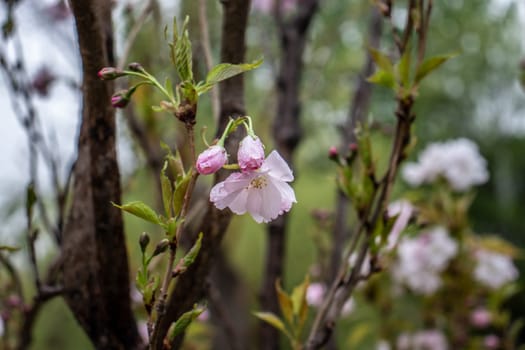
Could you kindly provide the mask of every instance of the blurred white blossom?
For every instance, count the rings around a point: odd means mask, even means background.
[[[431,294],[437,290],[441,285],[441,280],[440,273],[447,267],[450,260],[457,254],[458,248],[457,242],[451,238],[445,228],[441,227],[436,227],[414,238],[403,238],[400,242],[398,248],[398,261],[394,264],[392,272],[395,280],[399,283],[404,284],[415,292],[423,294]]]
[[[475,255],[477,262],[474,272],[474,276],[477,281],[492,289],[497,289],[508,283],[517,279],[519,274],[510,257],[502,254],[485,250],[478,250]]]
[[[480,154],[477,145],[472,141],[464,138],[446,142],[429,144],[419,155],[417,163],[409,163],[403,168],[402,173],[404,180],[412,186],[418,186],[423,184],[432,183],[440,178],[444,178],[455,191],[468,191],[472,186],[482,184],[488,181],[489,175],[486,161]]]
[[[314,307],[318,307],[321,306],[326,290],[326,288],[324,284],[316,282],[317,283],[311,283],[308,287],[306,293],[306,298],[307,304]]]
[[[402,232],[406,228],[414,210],[414,208],[410,202],[406,200],[399,200],[389,204],[388,208],[387,213],[389,217],[393,217],[398,216],[388,236],[388,241],[387,250],[392,250],[399,240]]]
[[[399,336],[397,342],[397,350],[445,350],[449,349],[446,337],[444,335],[441,331],[437,330],[426,330],[411,334],[404,333]]]
[[[321,306],[324,300],[327,288],[323,283],[315,282],[309,285],[306,292],[306,301],[309,306],[317,308]],[[341,309],[341,316],[345,317],[349,315],[353,311],[355,306],[354,303],[353,298],[349,298],[343,305]]]

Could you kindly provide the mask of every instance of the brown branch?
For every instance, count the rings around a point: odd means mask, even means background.
[[[98,79],[97,72],[102,68],[113,64],[110,3],[102,0],[78,0],[70,2],[75,19],[83,71],[83,110],[78,149],[78,156],[75,167],[72,205],[64,230],[61,262],[64,288],[72,292],[65,294],[65,299],[77,320],[86,332],[96,348],[104,349],[115,348],[135,349],[142,346],[131,308],[129,285],[129,271],[121,211],[112,206],[111,202],[120,203],[120,176],[116,158],[115,139],[115,113],[109,102],[113,91],[113,84]]]
[[[370,238],[380,220],[384,219],[390,195],[400,164],[405,156],[405,151],[410,142],[411,133],[411,126],[415,118],[412,109],[414,101],[414,95],[397,96],[397,108],[395,114],[397,119],[396,130],[392,146],[387,170],[378,185],[374,190],[370,201],[367,206],[364,213],[360,215],[354,239],[355,243],[364,236],[364,239],[359,246],[357,260],[348,274],[349,258],[357,245],[350,247],[340,264],[339,272],[333,282],[325,301],[319,310],[305,346],[306,350],[319,349],[329,340],[344,302],[349,298],[358,282],[364,278],[361,274],[362,266],[368,251]],[[411,33],[415,24],[411,19],[407,19],[407,25],[400,54],[403,55],[409,48],[407,44]],[[411,0],[408,5],[410,10],[414,7],[415,1]],[[425,46],[427,41],[422,41]]]
[[[276,115],[273,122],[273,134],[277,150],[293,169],[293,154],[302,137],[302,129],[300,123],[300,85],[303,69],[303,54],[307,41],[307,33],[312,20],[318,10],[318,0],[307,0],[298,5],[296,15],[285,21],[281,14],[281,2],[276,2],[274,9],[276,21],[279,31],[280,46],[281,52],[280,66],[276,84],[278,96]],[[259,298],[262,310],[279,314],[279,307],[277,295],[275,289],[275,281],[283,276],[283,270],[285,255],[286,229],[289,216],[285,214],[269,224],[267,228],[267,247],[265,261],[265,270]],[[277,330],[265,322],[260,322],[259,341],[260,349],[279,349],[279,334]]]
[[[352,98],[346,124],[343,129],[342,142],[340,149],[341,154],[346,154],[350,143],[356,142],[355,130],[358,124],[364,122],[369,109],[373,86],[366,80],[373,72],[374,66],[373,59],[368,51],[365,63],[360,73],[357,78],[356,88]],[[330,272],[328,277],[331,282],[336,276],[341,257],[344,244],[348,237],[347,217],[349,200],[342,191],[338,190],[333,236]],[[372,8],[368,32],[368,46],[374,48],[378,48],[382,30],[382,20],[380,12],[376,8]]]
[[[168,329],[173,322],[185,312],[192,308],[193,304],[204,297],[206,292],[205,282],[212,266],[212,260],[218,249],[231,218],[231,212],[218,210],[210,203],[197,232],[204,232],[201,249],[195,261],[184,274],[180,275],[168,299],[166,306],[166,316],[159,325],[158,331],[160,339],[164,339]],[[223,2],[223,19],[221,46],[221,61],[231,63],[243,63],[245,54],[245,32],[247,25],[250,2],[243,0],[229,0]],[[230,118],[245,115],[244,99],[243,76],[238,76],[225,81],[220,84],[220,115],[217,136],[221,135]],[[236,149],[241,136],[238,132],[229,136],[225,145],[228,152],[233,157],[236,153]],[[228,174],[225,170],[217,174],[215,182],[223,181]],[[184,335],[174,339],[173,348],[179,348],[182,343]],[[156,350],[162,349],[162,342],[158,342],[154,348]]]

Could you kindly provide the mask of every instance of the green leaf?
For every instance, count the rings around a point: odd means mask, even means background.
[[[143,300],[145,304],[151,304],[153,301],[156,293],[160,284],[160,279],[159,277],[155,275],[148,283],[145,287],[144,290],[143,296]]]
[[[293,323],[294,316],[293,313],[293,304],[291,299],[289,295],[284,291],[282,289],[280,285],[280,281],[276,280],[275,284],[275,288],[278,296],[278,299],[281,311],[285,318],[291,326]]]
[[[252,70],[258,67],[262,64],[263,60],[262,58],[251,63],[236,64],[224,63],[219,64],[212,68],[207,75],[205,84],[197,86],[197,91],[199,95],[211,89],[213,85],[221,81],[225,80],[242,73],[247,71]]]
[[[165,83],[165,88],[168,93],[169,96],[171,101],[175,100],[174,99],[174,91],[172,83],[170,79],[168,78],[166,78]]]
[[[192,310],[184,313],[177,321],[172,323],[168,331],[168,335],[167,336],[169,341],[171,342],[179,335],[190,325],[192,321],[196,319],[205,309],[202,307],[200,308],[195,306]]]
[[[410,73],[411,57],[412,51],[410,45],[405,49],[405,50],[400,60],[396,66],[397,72],[398,75],[401,83],[405,88],[408,88],[410,83]]]
[[[135,201],[124,205],[120,206],[114,203],[112,203],[114,206],[133,215],[155,224],[162,225],[156,212],[144,203],[140,201]]]
[[[393,65],[389,57],[378,50],[371,47],[369,47],[369,51],[371,56],[373,60],[380,69],[390,73],[393,73]]]
[[[280,318],[274,314],[270,312],[254,312],[253,314],[258,318],[273,326],[275,328],[279,330],[285,334],[290,338],[291,338],[289,333],[286,329],[285,325],[284,324]]]
[[[393,74],[392,72],[388,72],[382,69],[377,69],[373,75],[368,78],[367,79],[368,82],[380,85],[394,90],[396,87],[395,79]]]
[[[193,246],[184,257],[183,260],[183,266],[186,268],[190,266],[194,262],[200,251],[203,235],[202,231],[201,233],[200,231],[198,238]]]
[[[185,81],[187,82],[183,82],[180,86],[183,97],[192,104],[196,103],[197,101],[198,93],[195,86],[189,81]]]
[[[420,82],[423,78],[436,69],[444,63],[451,58],[455,57],[458,54],[452,53],[453,54],[440,55],[428,58],[429,59],[424,60],[417,70],[415,78],[416,83]]]
[[[177,37],[176,41],[174,41],[174,56],[176,68],[181,81],[193,81],[192,60],[192,49],[187,28],[189,18],[187,15],[181,29],[181,35]],[[176,30],[174,27],[174,35],[176,34]]]
[[[160,176],[162,193],[162,199],[166,217],[169,218],[172,216],[172,203],[173,189],[171,183],[171,181],[166,174],[166,170],[168,165],[167,159],[164,163]]]
[[[191,171],[183,176],[179,176],[177,180],[173,196],[173,201],[174,215],[179,217],[181,211],[186,191],[191,178]]]
[[[306,293],[309,283],[309,276],[307,275],[302,283],[294,288],[292,292],[291,297],[293,308],[294,315],[298,316],[301,314],[306,303]]]

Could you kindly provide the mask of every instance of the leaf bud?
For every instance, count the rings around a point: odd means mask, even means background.
[[[141,251],[144,253],[147,247],[150,242],[150,238],[148,234],[145,232],[144,232],[140,235],[139,242],[141,249]]]
[[[136,72],[140,72],[140,73],[144,72],[144,69],[140,63],[135,62],[128,64],[128,68],[132,71]]]
[[[169,240],[165,238],[160,241],[155,248],[155,249],[152,256],[156,256],[166,251],[169,245]]]

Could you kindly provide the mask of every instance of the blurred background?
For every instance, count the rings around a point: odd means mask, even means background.
[[[460,53],[423,83],[415,105],[417,146],[411,158],[428,143],[466,136],[475,141],[488,162],[490,181],[478,189],[470,217],[475,232],[500,235],[520,248],[525,247],[525,159],[522,155],[525,141],[525,2],[517,0],[444,0],[435,3],[430,26],[428,54]],[[303,138],[297,151],[294,171],[296,175],[295,188],[298,202],[291,211],[284,286],[289,289],[301,281],[317,257],[313,237],[317,231],[310,213],[316,209],[334,210],[336,194],[334,167],[327,157],[328,147],[340,144],[340,130],[346,119],[356,80],[365,59],[370,5],[368,1],[321,1],[319,11],[312,23],[305,53],[301,91]],[[57,165],[58,174],[51,174],[47,159],[39,157],[38,178],[40,191],[49,197],[52,216],[53,179],[65,181],[74,160],[80,117],[80,65],[74,29],[74,21],[65,2],[49,0],[18,0],[13,7],[8,0],[0,5],[0,19],[6,31],[11,25],[16,31],[15,38],[0,42],[0,52],[6,60],[23,64],[32,88],[32,98],[38,118],[39,127]],[[2,109],[0,136],[2,147],[0,154],[0,245],[23,245],[21,232],[25,229],[23,202],[29,178],[29,148],[23,124],[17,116],[17,103],[7,74],[0,79],[0,105]],[[275,80],[278,70],[279,51],[278,34],[268,1],[253,0],[247,35],[247,62],[264,56],[264,64],[258,69],[244,75],[247,110],[268,150],[272,149],[271,123],[275,113]],[[163,36],[164,27],[172,22],[172,16],[198,18],[196,2],[188,1],[162,0],[155,3],[152,15],[144,24],[130,53],[129,62],[137,61],[159,77],[174,75]],[[247,287],[248,297],[256,301],[261,282],[265,245],[264,226],[255,224],[249,216],[234,217],[224,243],[228,258],[242,277]],[[123,202],[139,199],[152,205],[158,200],[152,188],[155,182],[124,115],[119,115],[118,148],[124,194]],[[90,344],[60,300],[55,300],[46,305],[37,324],[33,349],[90,349]],[[155,113],[149,108],[158,98],[152,90],[141,89],[134,98],[134,112],[152,137],[174,145],[179,126],[167,115]],[[390,91],[378,87],[373,90],[369,118],[382,135],[375,146],[377,155],[387,154],[394,118],[395,101]],[[144,1],[114,1],[113,15],[117,57],[122,53],[127,33],[142,11]],[[131,217],[125,216],[132,272],[136,270],[139,247],[136,243],[139,234],[144,231],[161,237],[157,229]],[[212,53],[217,64],[219,55],[221,9],[219,1],[207,1],[208,20]],[[37,243],[37,253],[45,268],[56,252],[51,237],[41,234]],[[199,102],[199,125],[213,125],[210,97],[206,96]],[[197,20],[190,20],[190,32],[197,61],[202,51]],[[18,267],[27,268],[27,256],[23,250],[13,255]],[[397,10],[393,15],[393,24],[402,27],[406,13]],[[387,48],[393,47],[386,29],[380,46]],[[196,75],[202,77],[205,71],[204,62],[196,62]],[[394,193],[394,199],[402,193],[406,186],[400,179]],[[525,272],[524,260],[518,260],[517,265]],[[201,190],[206,191],[207,182],[201,182]]]

